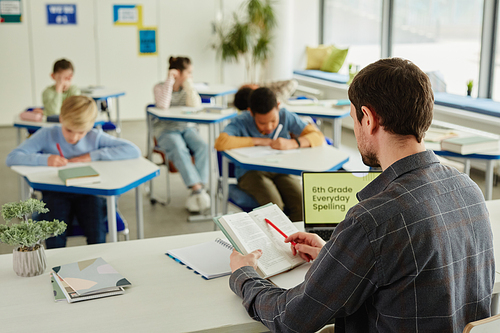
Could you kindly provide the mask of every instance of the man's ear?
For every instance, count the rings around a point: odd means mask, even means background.
[[[366,106],[362,106],[361,109],[363,113],[363,117],[362,122],[365,126],[366,125],[369,132],[369,134],[374,134],[377,130],[379,126],[379,122],[378,115],[373,110]]]

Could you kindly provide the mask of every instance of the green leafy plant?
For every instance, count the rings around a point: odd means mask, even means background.
[[[470,97],[472,91],[473,85],[473,80],[468,80],[467,83],[467,93]]]
[[[52,221],[35,221],[27,217],[34,212],[45,213],[49,211],[43,202],[35,199],[30,199],[17,203],[8,203],[3,205],[1,209],[2,218],[8,223],[0,225],[0,241],[7,244],[15,246],[19,246],[19,251],[25,252],[35,250],[39,248],[42,241],[48,238],[59,235],[65,231],[67,226],[65,222],[56,220]],[[8,225],[9,222],[14,219],[19,219],[20,223]]]
[[[222,61],[229,62],[235,61],[237,62],[242,58],[244,59],[246,71],[246,82],[256,82],[257,67],[261,65],[261,70],[265,66],[270,55],[270,47],[272,40],[272,30],[276,27],[277,23],[272,5],[272,0],[249,0],[242,5],[241,10],[244,14],[242,19],[238,13],[233,13],[231,22],[225,21],[217,22],[213,24],[217,39],[212,46],[217,52]]]

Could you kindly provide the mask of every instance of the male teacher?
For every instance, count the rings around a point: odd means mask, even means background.
[[[440,164],[433,152],[424,150],[423,137],[432,120],[433,96],[429,79],[416,65],[406,60],[394,58],[380,60],[359,71],[349,88],[349,96],[358,148],[366,165],[382,168],[383,173],[357,194],[359,203],[348,211],[344,221],[340,223],[329,241],[325,243],[316,235],[300,232],[289,236],[285,242],[297,242],[293,252],[308,260],[313,260],[304,282],[289,290],[280,289],[258,276],[254,269],[261,254],[260,249],[244,256],[234,251],[231,256],[230,288],[243,299],[243,304],[252,318],[260,321],[274,332],[315,332],[335,318],[335,332],[461,332],[466,324],[489,316],[492,289],[494,282],[494,259],[491,228],[483,196],[477,185],[467,176],[452,168]]]

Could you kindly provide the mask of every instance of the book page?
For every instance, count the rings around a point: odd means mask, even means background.
[[[262,231],[269,237],[276,247],[282,254],[290,264],[292,267],[301,263],[304,261],[298,256],[293,256],[290,243],[285,243],[284,241],[285,237],[269,225],[265,220],[267,218],[283,232],[288,236],[299,231],[290,220],[277,205],[273,204],[266,207],[260,208],[252,211],[249,214]]]
[[[231,149],[230,152],[234,152],[246,157],[261,157],[277,155],[294,153],[298,150],[296,149],[282,150],[274,149],[269,146],[255,146],[251,147],[247,147]]]
[[[259,267],[266,276],[278,273],[291,267],[289,261],[283,256],[282,252],[275,247],[274,243],[263,231],[248,214],[243,212],[235,214],[223,216],[220,220],[226,228],[231,230],[235,237],[241,244],[242,250],[247,254],[255,250],[260,249],[264,252],[258,263]]]

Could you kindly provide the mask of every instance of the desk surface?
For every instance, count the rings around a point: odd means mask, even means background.
[[[153,107],[147,109],[147,113],[152,116],[161,120],[166,120],[182,122],[202,123],[207,124],[214,123],[218,123],[223,121],[228,120],[237,116],[237,112],[231,113],[225,113],[209,112],[201,111],[197,112],[189,113],[184,112],[183,110],[187,110],[186,107],[171,107],[168,109],[162,109]]]
[[[167,250],[211,241],[223,236],[222,231],[211,232],[93,245],[46,250],[47,262],[47,269],[43,275],[26,278],[17,276],[12,268],[12,254],[0,255],[0,311],[2,311],[2,332],[38,332],[42,326],[46,330],[59,328],[73,332],[102,332],[106,331],[133,332],[188,332],[220,329],[225,332],[261,332],[267,330],[262,324],[253,320],[249,317],[241,303],[241,299],[229,289],[228,276],[206,281],[164,254]],[[102,257],[131,282],[132,286],[126,290],[124,295],[70,304],[65,302],[54,302],[49,275],[50,268],[59,265],[93,258]],[[85,324],[80,320],[85,317]]]
[[[257,157],[247,157],[231,151],[231,150],[224,151],[223,155],[227,157],[230,161],[244,169],[265,171],[289,174],[300,175],[304,171],[315,172],[332,171],[340,169],[349,159],[349,153],[331,146],[320,146],[320,147],[296,149],[294,152],[289,152],[282,154]]]
[[[125,92],[122,90],[110,88],[101,88],[93,89],[92,88],[91,93],[88,87],[83,87],[82,89],[81,87],[82,94],[90,97],[96,100],[104,99],[109,98],[114,98],[125,95]]]
[[[327,104],[331,103],[335,100],[323,100],[318,102],[324,105],[291,105],[285,104],[283,107],[290,111],[302,116],[309,116],[325,118],[343,118],[349,116],[350,112],[350,106],[332,106]]]
[[[98,161],[87,163],[79,163],[73,166],[90,165],[101,175],[101,182],[96,184],[91,184],[75,186],[65,186],[62,181],[58,176],[58,170],[61,168],[47,167],[39,167],[13,166],[12,169],[19,174],[25,176],[29,185],[36,190],[50,190],[60,192],[75,193],[97,195],[120,195],[159,175],[159,167],[155,164],[144,158],[141,157],[136,159],[116,161]],[[65,167],[73,167],[70,164]]]
[[[198,90],[197,91],[200,96],[210,97],[214,97],[227,95],[234,94],[238,91],[237,90],[236,88],[232,86],[222,85],[207,85],[205,86],[197,86]]]

